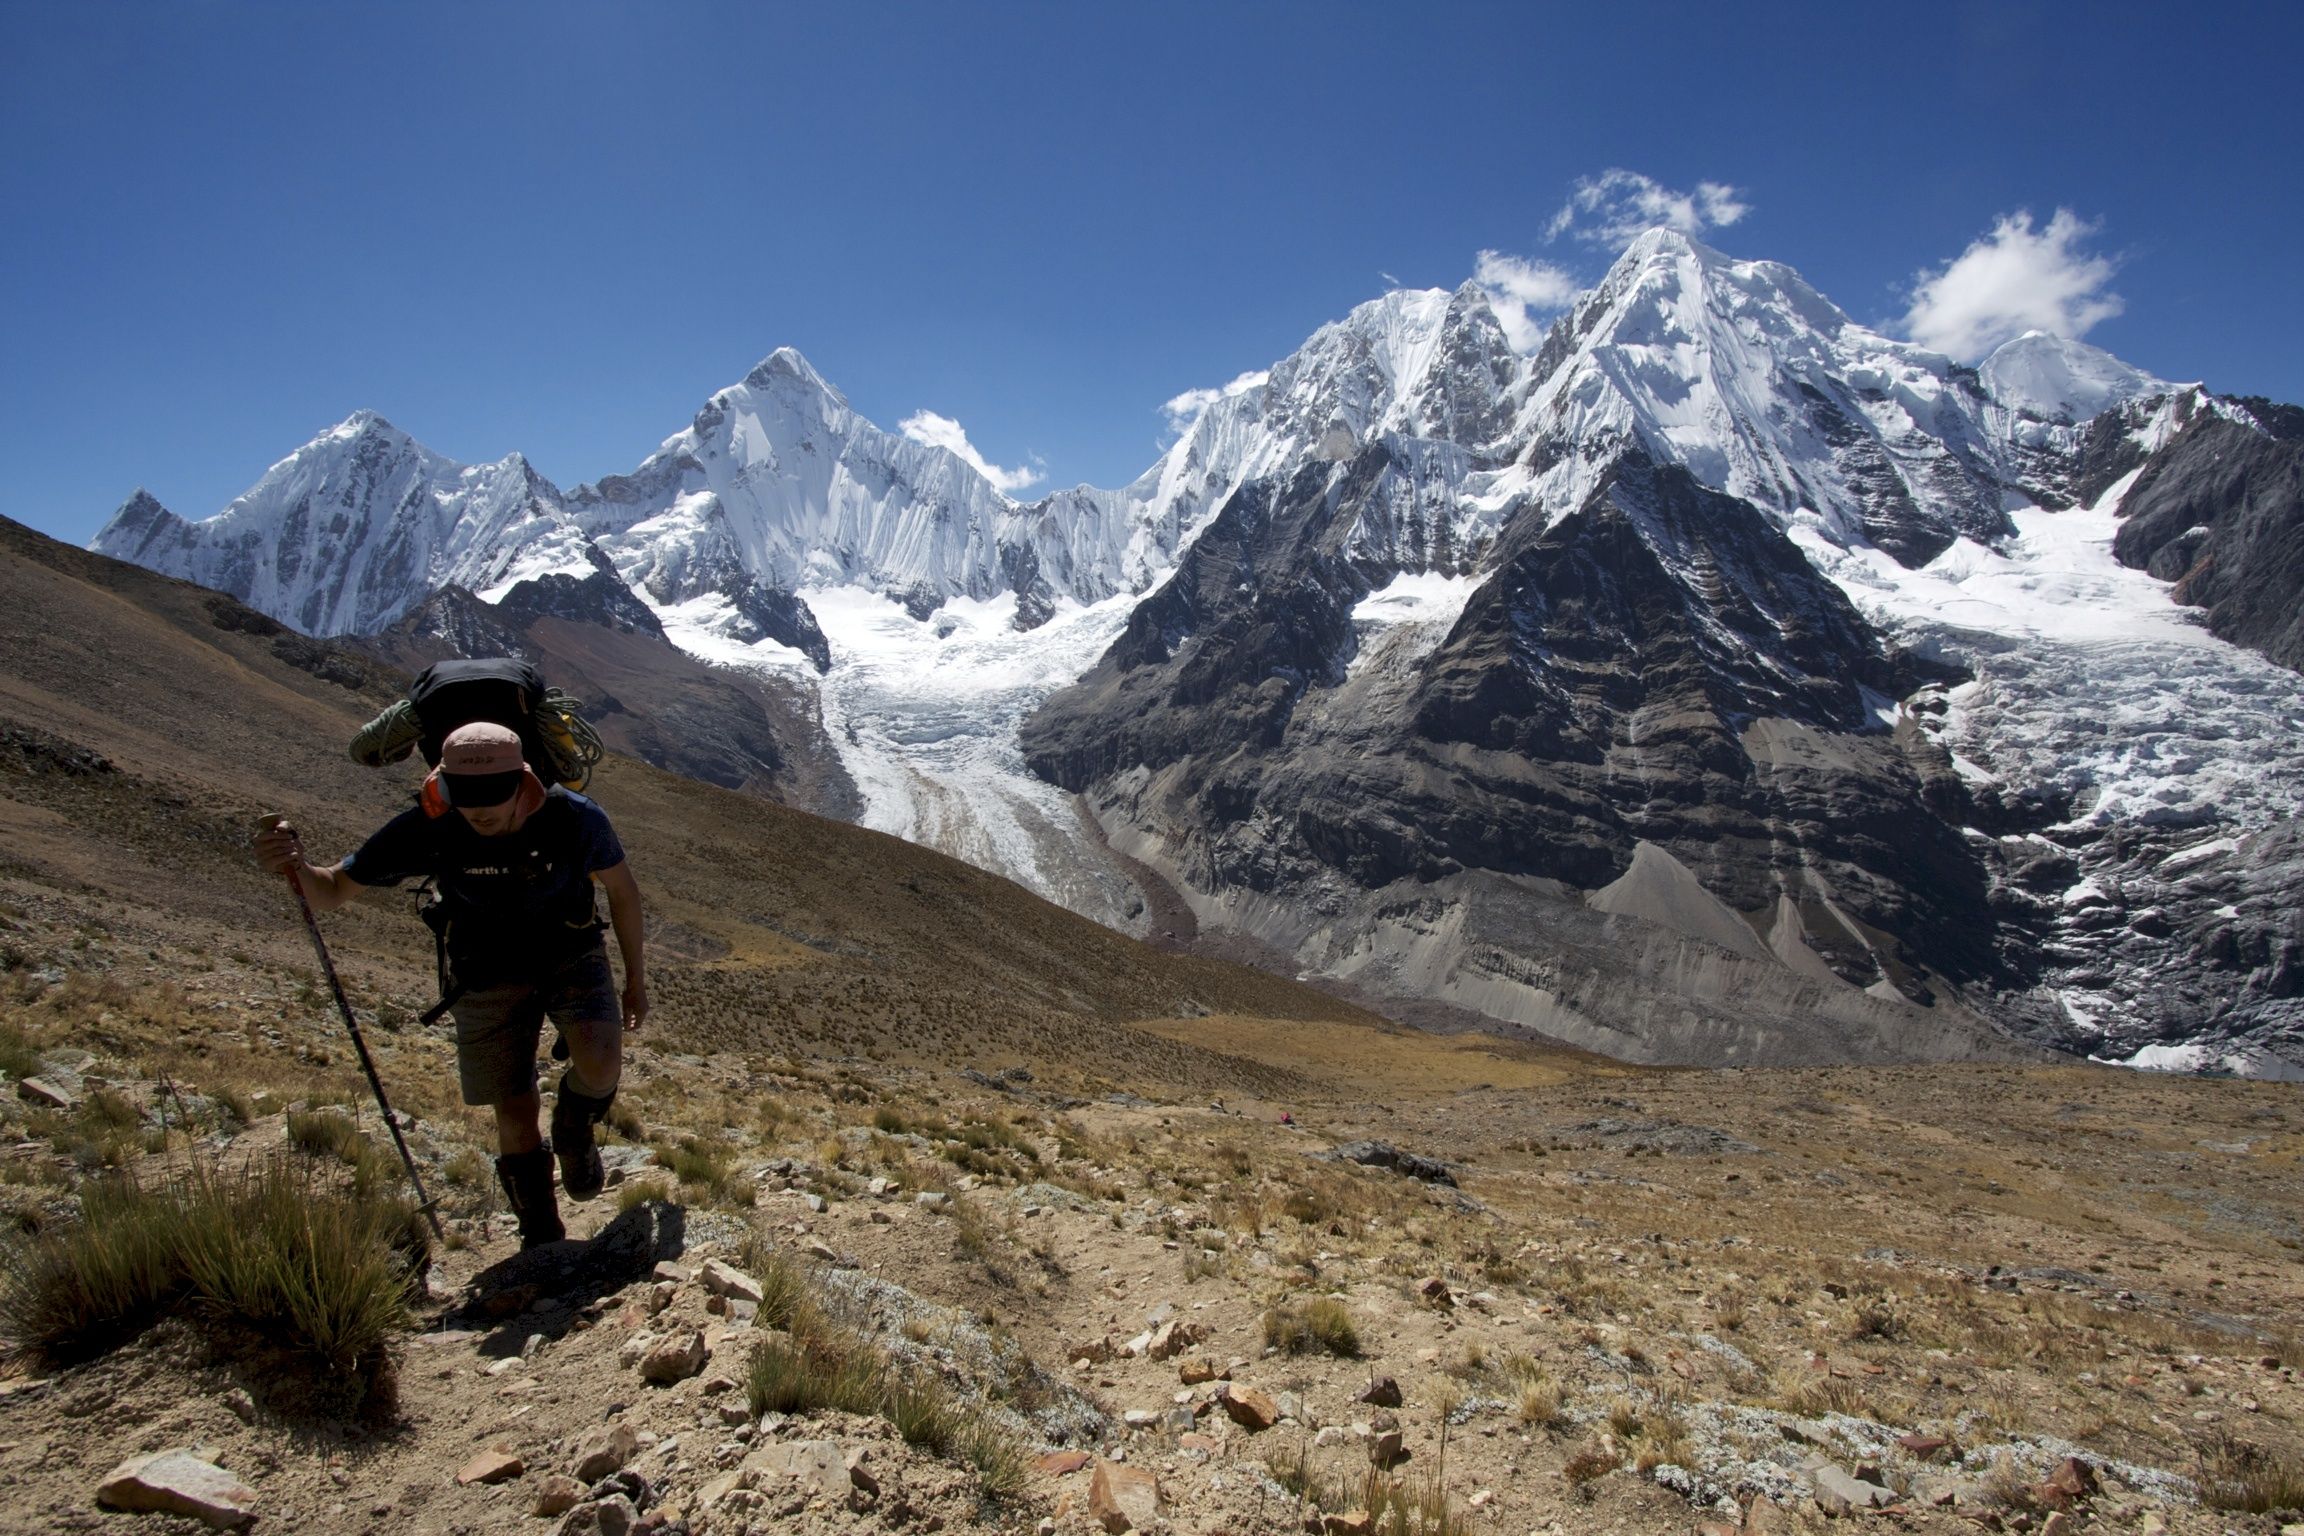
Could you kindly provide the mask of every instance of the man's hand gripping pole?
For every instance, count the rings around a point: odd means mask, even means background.
[[[319,964],[352,1042],[423,1212],[437,1240],[445,1240],[432,1200],[428,1197],[389,1103],[382,1083],[325,944],[313,909],[293,864],[283,872],[295,897]],[[256,830],[259,835],[279,827],[285,819],[277,813],[267,813],[258,819]]]

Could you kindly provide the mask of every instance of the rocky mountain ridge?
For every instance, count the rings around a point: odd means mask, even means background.
[[[1388,293],[1207,400],[1163,457],[1132,486],[1014,502],[955,456],[878,430],[787,349],[720,394],[634,473],[562,495],[515,457],[484,471],[436,463],[370,418],[326,434],[207,525],[131,501],[97,545],[225,588],[301,627],[315,616],[372,632],[452,580],[485,597],[658,619],[675,642],[721,663],[822,675],[825,723],[875,826],[938,843],[1127,927],[1145,908],[1109,895],[1145,867],[1175,886],[1202,926],[1275,946],[1300,965],[1655,1059],[1682,1059],[1719,1023],[1618,1028],[1560,1001],[1608,980],[1555,975],[1550,953],[1462,937],[1494,926],[1434,883],[1522,903],[1533,880],[1571,928],[1601,910],[1689,977],[1732,955],[1770,966],[1762,1010],[1815,1013],[1815,988],[1852,992],[1843,1013],[1885,1010],[1875,1043],[1980,1037],[1971,1010],[2040,1039],[2120,1056],[2172,1047],[2271,1071],[2304,1022],[2304,932],[2197,879],[2169,900],[2132,900],[2166,859],[2197,857],[2249,888],[2288,893],[2304,876],[2276,832],[2299,769],[2279,727],[2304,715],[2293,674],[2183,632],[2164,590],[2110,560],[2181,576],[2217,631],[2284,661],[2281,600],[2304,584],[2280,408],[2159,381],[2083,344],[2032,333],[1970,367],[1864,329],[1781,264],[1735,260],[1661,229],[1642,236],[1529,356],[1515,354],[1482,290]],[[2090,704],[2110,692],[2146,714],[2181,692],[2197,725],[2152,717],[2141,749]],[[1091,806],[1121,870],[1021,776],[1025,766]],[[2121,650],[2082,621],[2108,604],[2139,615],[2154,637]],[[1380,910],[1441,914],[1377,962]]]

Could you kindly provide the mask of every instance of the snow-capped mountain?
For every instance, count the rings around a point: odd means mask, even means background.
[[[684,431],[669,439],[633,473],[578,489],[568,500],[578,524],[610,553],[625,578],[659,604],[674,605],[753,582],[777,589],[859,586],[901,597],[922,616],[949,600],[1021,592],[1040,605],[1064,599],[1085,604],[1146,586],[1174,548],[1126,499],[1084,490],[1026,505],[1015,502],[954,453],[880,430],[864,419],[796,351],[781,348],[736,385],[714,394]]]
[[[2076,451],[2075,401],[2100,397],[2100,409],[2171,389],[2090,347],[2034,333],[2008,343],[1975,369],[1861,327],[1781,263],[1734,260],[1661,228],[1636,239],[1601,284],[1556,325],[1535,362],[1519,424],[1542,503],[1556,512],[1580,504],[1619,444],[1636,443],[1657,461],[1683,463],[1697,479],[1784,517],[1804,508],[1827,517],[1835,542],[1877,545],[1908,566],[1923,565],[1961,536],[1994,543],[2012,532],[2004,513],[2011,500],[2038,500],[2032,461],[2041,450]]]
[[[694,655],[804,679],[869,824],[957,852],[1105,920],[1142,930],[1146,869],[1176,887],[1201,924],[1277,945],[1305,967],[1657,1060],[1956,1055],[1991,1048],[1992,1025],[2114,1055],[2189,1050],[2259,1068],[2304,1033],[2304,854],[2277,830],[2304,787],[2292,743],[2304,717],[2296,674],[2216,635],[2280,655],[2299,574],[2277,553],[2296,514],[2283,409],[2165,383],[2084,344],[2032,332],[1970,368],[1860,326],[1789,270],[1651,231],[1523,357],[1478,288],[1386,293],[1267,369],[1203,394],[1173,445],[1133,484],[1015,501],[954,454],[878,429],[789,349],[719,393],[632,473],[561,494],[516,456],[479,469],[441,461],[373,417],[358,416],[288,458],[217,519],[188,524],[139,496],[98,537],[97,548],[218,586],[307,632],[376,632],[451,583],[530,611],[582,591],[588,611],[620,611],[619,583]],[[2152,502],[2149,537],[2113,539],[2130,487]],[[2210,634],[2170,601],[2177,580],[2210,607]]]
[[[2084,424],[2105,411],[2138,400],[2167,394],[2171,386],[2090,345],[2033,329],[1999,346],[1977,369],[1980,383],[1993,402],[2015,413],[2062,426]]]
[[[93,543],[95,550],[221,590],[294,627],[314,635],[375,633],[448,584],[495,592],[522,575],[591,569],[584,537],[562,510],[559,492],[516,453],[485,467],[460,465],[435,454],[374,413],[362,410],[282,460],[220,514],[196,524],[183,521],[141,492],[124,505]]]

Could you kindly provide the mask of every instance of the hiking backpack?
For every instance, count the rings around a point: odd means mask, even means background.
[[[349,746],[353,759],[377,768],[420,752],[428,766],[437,766],[445,738],[460,726],[483,721],[508,727],[519,735],[526,760],[539,778],[581,793],[604,749],[597,735],[581,715],[578,701],[546,685],[535,665],[516,658],[446,659],[423,670],[411,683],[406,697],[363,727]]]

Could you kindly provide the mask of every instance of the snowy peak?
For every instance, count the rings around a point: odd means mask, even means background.
[[[2086,423],[2103,411],[2170,392],[2175,386],[2131,366],[2097,347],[2035,329],[2001,345],[1982,361],[1977,372],[1986,391],[1998,403],[2021,414],[2065,425]]]
[[[1085,489],[1021,506],[952,449],[884,430],[856,413],[796,350],[781,347],[736,384],[713,394],[690,423],[633,472],[578,489],[568,498],[573,515],[613,558],[622,577],[659,604],[674,605],[709,596],[732,599],[756,586],[788,595],[805,587],[859,585],[899,600],[918,617],[957,597],[985,599],[1012,590],[1031,599],[1018,612],[1045,618],[1059,599],[1090,603],[1149,583],[1173,544],[1147,539],[1125,496]]]
[[[140,486],[116,511],[97,537],[96,547],[122,558],[148,564],[139,550],[180,537],[189,526]]]
[[[172,516],[149,497],[132,498],[92,542],[95,549],[223,590],[307,634],[372,633],[390,624],[447,584],[483,591],[554,571],[590,573],[585,540],[564,515],[558,491],[517,453],[491,466],[466,466],[432,452],[373,411],[356,412],[271,467],[256,485],[216,516],[194,525]]]
[[[1536,381],[1521,419],[1528,464],[1542,476],[1541,499],[1555,517],[1581,504],[1605,466],[1607,444],[1635,442],[1660,461],[1682,463],[1703,483],[1755,503],[1783,520],[1803,508],[1822,514],[1840,540],[1876,544],[1907,564],[1922,564],[1962,535],[1993,543],[2010,532],[2003,510],[2005,481],[1983,413],[1989,404],[1968,374],[1937,353],[1867,331],[1782,263],[1733,259],[1667,229],[1635,239],[1599,286],[1556,324],[1535,364]]]
[[[762,390],[783,387],[792,387],[826,396],[843,408],[848,404],[844,396],[823,377],[796,349],[787,346],[777,348],[745,376],[742,386]]]

